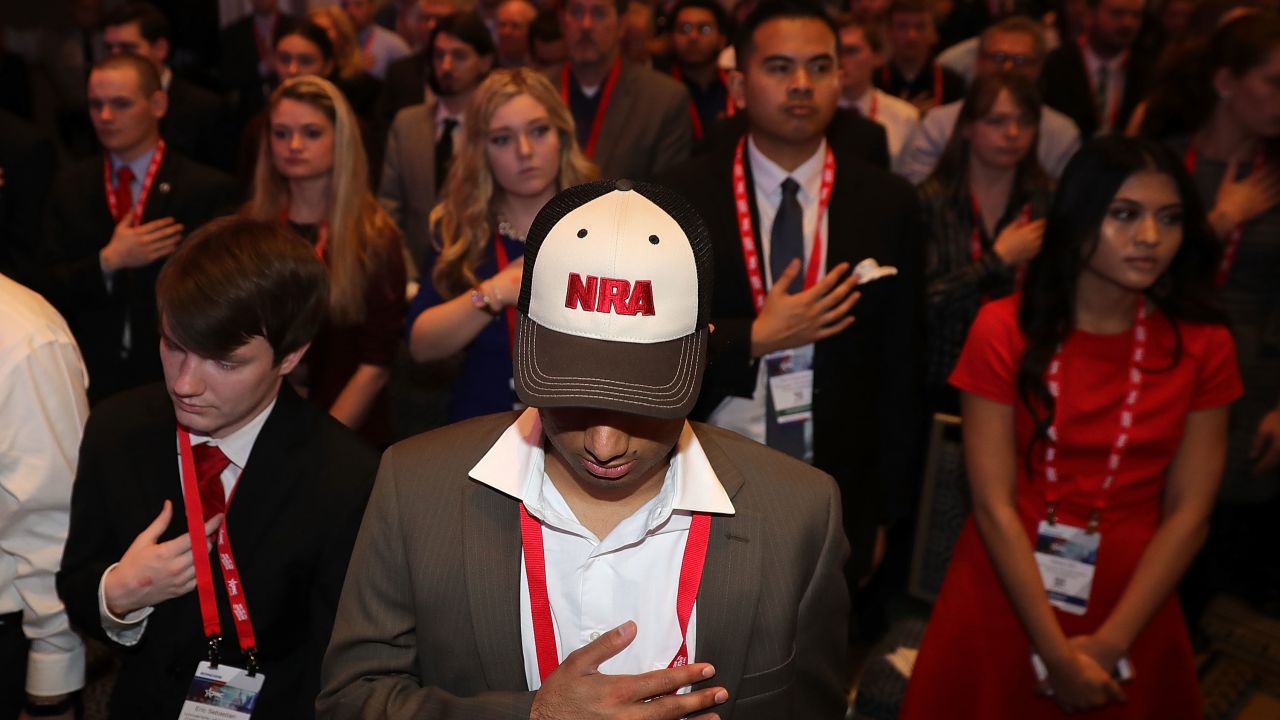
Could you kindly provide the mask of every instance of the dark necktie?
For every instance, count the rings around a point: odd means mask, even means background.
[[[123,165],[116,172],[117,181],[114,190],[116,214],[115,221],[119,222],[129,211],[132,207],[133,203],[131,184],[135,177],[133,172],[127,165]],[[135,218],[134,221],[140,221],[140,218]]]
[[[195,462],[199,493],[203,508],[203,516],[205,520],[225,511],[225,491],[221,479],[221,475],[231,462],[217,446],[206,444],[197,445],[192,448]]]
[[[796,259],[803,261],[803,211],[797,196],[799,184],[789,176],[781,185],[782,198],[773,222],[770,240],[770,269],[772,281],[777,282],[789,264]],[[766,381],[766,442],[768,446],[803,460],[805,455],[804,422],[778,423],[772,395]],[[788,288],[788,292],[795,293],[803,289],[803,267]]]
[[[447,118],[443,121],[441,135],[436,144],[435,153],[435,169],[437,194],[441,190],[447,174],[453,151],[453,131],[459,124],[455,118]]]

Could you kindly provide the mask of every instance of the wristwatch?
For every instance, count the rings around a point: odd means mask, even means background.
[[[496,315],[497,311],[492,308],[491,299],[487,294],[485,294],[481,285],[478,285],[472,288],[470,297],[473,307],[490,315]]]
[[[33,717],[54,717],[62,715],[73,710],[75,703],[75,697],[73,693],[68,695],[56,703],[43,704],[37,704],[28,700],[25,705],[25,711],[28,716]]]

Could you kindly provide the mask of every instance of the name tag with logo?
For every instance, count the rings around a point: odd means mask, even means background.
[[[1075,615],[1082,615],[1086,613],[1096,567],[1097,552],[1100,544],[1100,533],[1060,523],[1052,524],[1041,520],[1035,547],[1035,556],[1046,592],[1051,605],[1065,612]]]
[[[801,347],[774,352],[764,356],[769,391],[779,423],[801,422],[812,419],[813,377],[813,344]]]
[[[215,668],[205,661],[199,663],[178,720],[246,720],[250,718],[264,681],[264,675],[259,672],[250,678],[246,670],[222,663]]]

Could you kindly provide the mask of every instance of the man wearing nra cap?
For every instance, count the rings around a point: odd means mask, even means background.
[[[828,475],[738,435],[685,420],[698,394],[705,363],[712,275],[710,242],[700,218],[682,198],[659,186],[622,180],[597,182],[564,190],[542,209],[530,230],[520,299],[513,319],[516,391],[530,409],[467,421],[410,439],[387,451],[357,542],[325,663],[317,713],[320,718],[713,718],[845,717],[848,598],[841,568],[847,554],[837,487]]]

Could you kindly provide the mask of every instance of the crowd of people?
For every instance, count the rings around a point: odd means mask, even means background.
[[[960,416],[971,505],[903,698],[903,718],[1201,717],[1192,636],[1210,597],[1227,592],[1280,616],[1280,567],[1267,531],[1280,502],[1280,7],[1270,0],[482,0],[251,1],[218,23],[217,3],[75,0],[55,43],[0,25],[0,711],[0,718],[78,717],[88,637],[122,658],[109,716],[170,719],[211,703],[249,718],[448,717],[845,717],[850,689],[849,642],[874,643],[911,558],[931,417]],[[423,377],[448,391],[435,412],[409,400]]]

